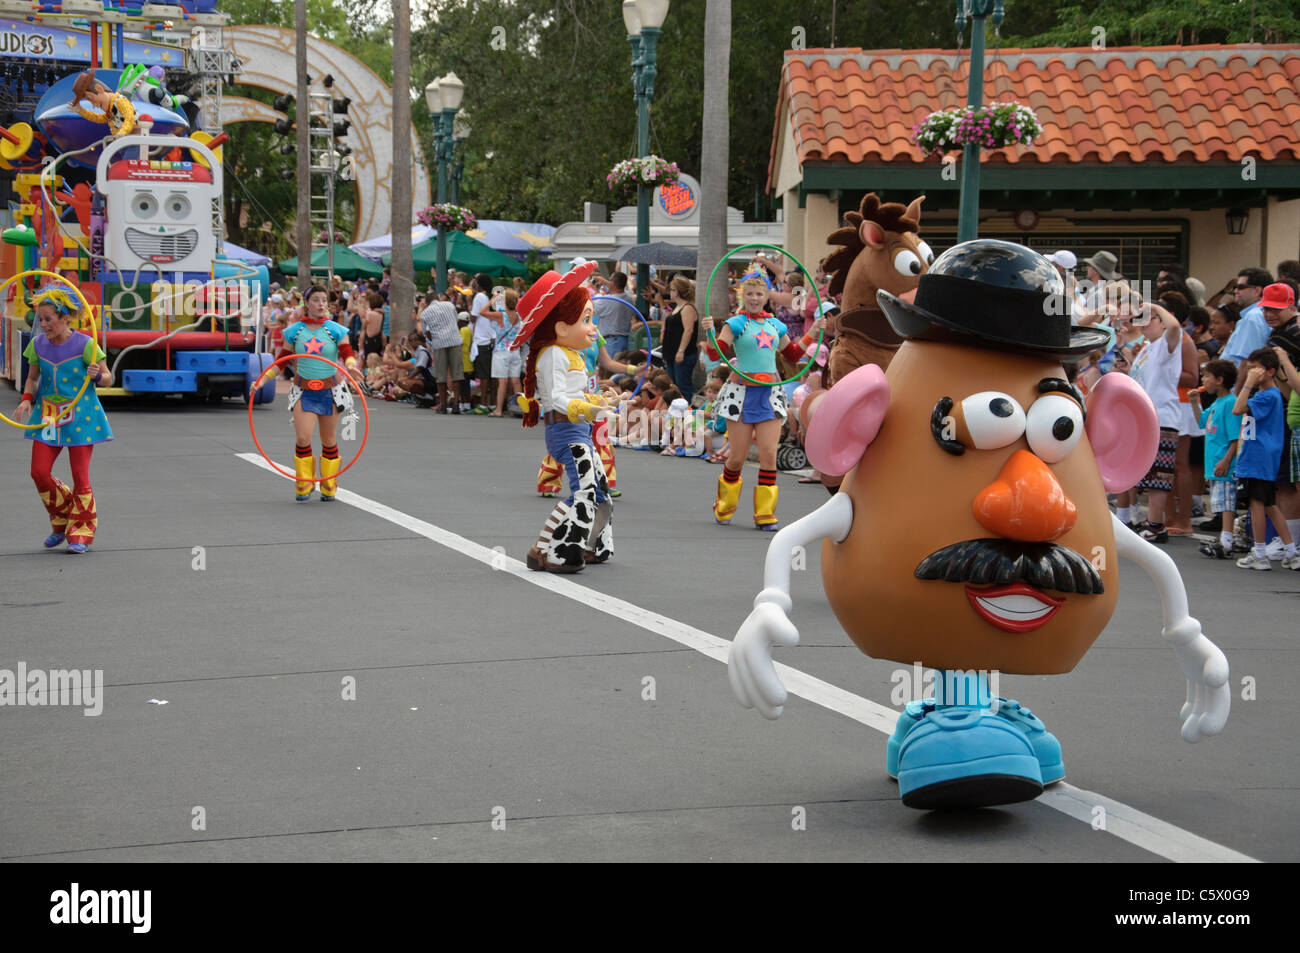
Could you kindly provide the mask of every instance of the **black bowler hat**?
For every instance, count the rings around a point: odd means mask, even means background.
[[[877,299],[895,332],[906,339],[940,341],[1062,359],[1079,358],[1108,344],[1109,336],[1105,330],[1072,325],[1071,306],[1062,278],[1047,258],[1022,245],[996,239],[974,239],[949,248],[920,276],[914,302],[907,302],[884,290],[878,291]]]

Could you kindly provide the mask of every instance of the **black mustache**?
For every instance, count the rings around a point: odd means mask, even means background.
[[[951,544],[927,556],[913,572],[918,579],[973,583],[979,585],[1006,585],[1022,580],[1039,588],[1069,593],[1100,594],[1104,592],[1103,582],[1095,567],[1079,553],[1054,543],[1028,543],[1002,538],[983,538]]]

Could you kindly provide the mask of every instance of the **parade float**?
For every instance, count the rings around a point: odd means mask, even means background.
[[[183,6],[78,0],[44,3],[0,2],[0,64],[5,94],[0,101],[0,165],[6,223],[0,243],[0,278],[41,270],[58,273],[77,285],[92,309],[95,330],[118,386],[99,391],[107,395],[176,394],[213,399],[245,395],[271,358],[261,345],[261,307],[270,288],[267,271],[223,255],[220,74],[238,67],[229,51],[209,42],[226,22],[211,0],[196,0]],[[27,372],[22,353],[32,333],[31,295],[38,280],[34,275],[8,284],[0,301],[0,375],[19,386]],[[202,104],[169,93],[167,82],[185,72],[198,77]],[[274,398],[273,383],[254,396],[261,403]]]

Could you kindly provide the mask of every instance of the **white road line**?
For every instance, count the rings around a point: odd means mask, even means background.
[[[469,539],[345,489],[340,489],[336,499],[531,584],[543,588],[662,636],[725,664],[731,642],[701,630],[578,583],[565,576],[528,570],[522,561],[510,557],[500,548],[488,548]],[[1174,862],[1224,863],[1229,862],[1259,862],[1254,858],[1204,838],[1110,798],[1061,782],[1045,790],[1036,801],[1092,826],[1095,806],[1105,808],[1105,832]],[[898,712],[779,662],[775,665],[788,692],[889,735],[897,719]],[[287,480],[256,453],[237,453],[237,457]]]

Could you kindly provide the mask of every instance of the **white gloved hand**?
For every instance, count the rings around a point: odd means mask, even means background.
[[[1187,678],[1187,696],[1180,712],[1182,723],[1181,734],[1184,740],[1193,743],[1220,732],[1226,723],[1230,708],[1231,692],[1228,684],[1229,668],[1225,654],[1202,633],[1199,621],[1189,617],[1174,627],[1162,631],[1162,636],[1174,643],[1175,654]]]
[[[788,695],[776,672],[772,659],[771,650],[774,644],[789,648],[798,645],[798,631],[787,615],[790,601],[787,595],[776,590],[763,590],[756,599],[754,608],[741,626],[732,642],[728,657],[728,676],[734,694],[743,707],[756,709],[766,718],[774,720],[782,714]]]

